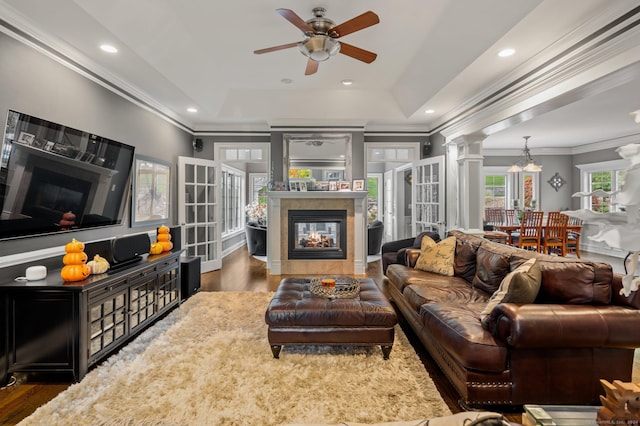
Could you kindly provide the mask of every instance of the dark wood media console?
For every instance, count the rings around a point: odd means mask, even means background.
[[[25,282],[6,281],[6,276],[0,284],[0,386],[7,384],[13,372],[70,372],[76,381],[80,381],[91,367],[107,357],[180,303],[181,299],[180,258],[181,250],[157,255],[143,255],[139,262],[109,274],[94,275],[83,281],[65,284],[60,277],[60,270],[50,270],[45,280]]]

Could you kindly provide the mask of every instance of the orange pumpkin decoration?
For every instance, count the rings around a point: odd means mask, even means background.
[[[84,243],[77,241],[74,237],[71,242],[67,243],[65,246],[65,251],[68,253],[82,252],[84,249]]]
[[[163,252],[163,248],[162,244],[156,242],[152,244],[151,245],[149,253],[153,255],[160,254]]]
[[[89,276],[91,272],[90,268],[86,265],[87,257],[86,253],[84,251],[84,243],[78,241],[74,238],[73,240],[65,245],[65,249],[66,253],[63,259],[64,266],[61,271],[61,276],[63,280],[68,282],[84,280]]]
[[[88,257],[86,253],[81,251],[82,252],[73,252],[65,254],[63,258],[63,264],[66,265],[74,265],[86,263]]]
[[[161,246],[163,252],[171,251],[173,247],[173,243],[171,241],[171,236],[169,227],[165,225],[161,225],[157,231],[157,244]]]
[[[170,241],[159,241],[157,244],[161,245],[163,249],[163,252],[171,251],[173,247],[173,243]]]
[[[61,276],[63,280],[68,282],[84,280],[90,275],[90,269],[85,263],[81,264],[68,265],[64,266],[61,271]]]
[[[159,233],[157,236],[157,241],[161,241],[159,242],[166,241],[170,241],[171,239],[171,235],[169,234],[165,234]]]

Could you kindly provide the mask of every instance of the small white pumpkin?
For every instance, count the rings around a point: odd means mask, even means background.
[[[92,274],[101,274],[106,272],[110,267],[109,262],[104,258],[97,254],[96,254],[91,261],[87,262],[87,267],[88,265]]]

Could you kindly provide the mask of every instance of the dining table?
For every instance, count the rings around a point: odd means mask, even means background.
[[[509,225],[498,225],[493,227],[499,231],[504,232],[508,234],[508,245],[513,245],[512,233],[520,230],[521,226],[520,224],[513,224]],[[566,228],[567,235],[572,232],[576,233],[580,233],[582,225],[567,225]],[[542,231],[544,236],[545,226],[542,226]]]

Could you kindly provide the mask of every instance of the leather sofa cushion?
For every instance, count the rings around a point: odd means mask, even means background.
[[[490,296],[483,291],[472,288],[466,281],[458,277],[448,277],[432,273],[421,282],[416,280],[411,284],[404,287],[403,296],[417,313],[423,304],[431,302],[443,302],[455,304],[478,303],[485,305],[488,301]],[[479,314],[482,309],[481,307],[477,315],[479,319]]]
[[[388,267],[386,274],[391,284],[397,287],[401,294],[405,287],[411,284],[429,282],[431,277],[437,278],[437,274],[429,273],[414,269],[414,268],[398,264],[393,264]],[[444,277],[448,281],[450,277]]]
[[[510,253],[514,250],[510,246],[496,247],[500,245],[498,244],[483,244],[477,249],[476,260],[476,272],[472,282],[473,286],[492,294],[499,288],[500,284],[504,278],[510,271]]]
[[[476,273],[476,254],[482,240],[478,238],[466,238],[469,236],[460,232],[452,232],[451,234],[455,236],[457,240],[455,257],[454,262],[454,275],[462,278],[471,283]]]
[[[420,319],[430,335],[437,341],[439,346],[466,368],[479,371],[500,373],[507,369],[508,351],[507,347],[497,342],[491,334],[481,326],[480,313],[486,302],[472,302],[464,304],[437,302],[423,304],[420,310]]]
[[[577,261],[567,261],[567,259],[552,259],[538,260],[542,275],[542,284],[535,303],[572,304],[609,304],[611,300],[611,284],[613,277],[611,265],[597,262]]]

